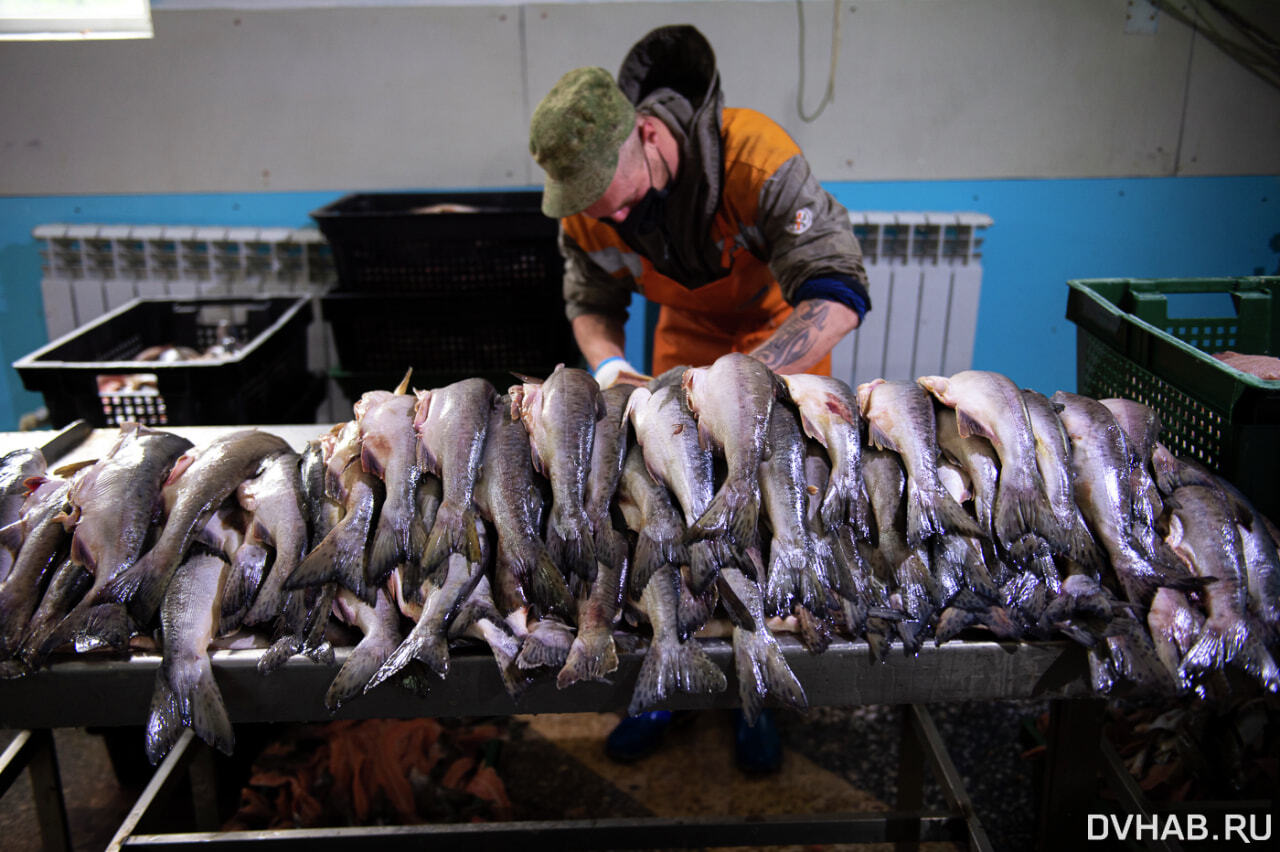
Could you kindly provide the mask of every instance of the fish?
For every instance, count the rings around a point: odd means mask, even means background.
[[[1179,690],[1184,691],[1192,686],[1181,666],[1182,660],[1191,649],[1202,630],[1206,618],[1191,605],[1184,593],[1166,588],[1157,589],[1147,614],[1147,625],[1158,657],[1163,664]]]
[[[562,670],[568,659],[575,637],[574,629],[556,616],[549,615],[541,618],[530,619],[527,624],[527,632],[523,638],[519,654],[516,659],[516,666],[522,670],[545,668],[557,670]]]
[[[370,585],[379,585],[396,567],[411,561],[411,538],[414,528],[414,496],[422,470],[419,461],[419,443],[415,428],[417,397],[406,392],[411,374],[407,374],[394,391],[377,390],[365,392],[353,407],[360,434],[360,462],[365,472],[375,475],[384,482],[385,495],[377,520],[366,564],[366,579]]]
[[[164,593],[160,614],[162,660],[158,669],[145,732],[145,750],[151,764],[158,764],[177,742],[183,728],[190,728],[201,740],[228,755],[233,752],[234,731],[214,675],[209,653],[209,645],[215,637],[221,609],[220,598],[230,566],[221,556],[194,548],[174,571]]]
[[[617,384],[601,391],[606,415],[597,422],[593,442],[590,473],[585,486],[585,509],[596,539],[597,563],[616,561],[617,556],[599,554],[602,541],[606,546],[618,543],[612,533],[610,510],[628,447],[627,403],[636,386],[628,384]]]
[[[1130,482],[1134,501],[1135,513],[1142,523],[1142,529],[1153,530],[1156,522],[1164,509],[1158,489],[1150,471],[1150,460],[1161,431],[1159,416],[1152,408],[1136,401],[1123,398],[1106,398],[1099,401],[1111,411],[1125,435],[1130,454]]]
[[[778,379],[763,362],[743,353],[730,353],[720,357],[708,367],[689,368],[683,375],[682,386],[689,409],[697,421],[698,434],[704,445],[722,453],[728,470],[706,510],[688,528],[686,535],[688,541],[729,536],[740,546],[747,546],[755,536],[760,505],[758,479],[760,463],[768,456],[767,436],[771,414],[779,385]]]
[[[826,613],[826,600],[830,582],[807,523],[807,485],[804,460],[804,445],[797,416],[787,403],[772,406],[766,440],[772,449],[768,457],[760,463],[758,478],[761,499],[771,532],[765,598],[767,607],[773,615],[787,616],[798,606],[821,619]]]
[[[483,642],[488,646],[498,668],[499,676],[508,694],[513,700],[517,700],[533,681],[516,663],[524,641],[498,609],[494,601],[488,576],[482,575],[450,628],[450,639],[469,637]]]
[[[450,553],[463,553],[471,562],[480,559],[480,544],[477,537],[475,490],[495,393],[493,386],[483,378],[469,378],[437,389],[419,392],[413,419],[413,427],[417,435],[417,454],[422,468],[440,477],[443,489],[442,499],[421,555],[421,569],[429,573]],[[420,589],[420,573],[410,569],[405,575],[409,583],[407,590]]]
[[[587,580],[593,579],[596,566],[596,555],[590,519],[586,511],[586,484],[589,477],[596,423],[608,414],[599,386],[587,371],[559,364],[542,383],[527,381],[510,389],[512,418],[520,418],[528,431],[535,468],[550,481],[553,495],[546,539],[552,557],[566,574],[575,573]]]
[[[362,632],[362,638],[351,651],[326,691],[323,701],[325,708],[334,714],[343,704],[362,693],[367,683],[401,643],[403,638],[400,626],[400,614],[390,593],[384,588],[378,588],[375,604],[371,606],[345,588],[339,588],[333,603],[333,610],[339,621],[356,627]]]
[[[284,589],[288,592],[335,581],[370,606],[375,606],[377,585],[367,582],[368,543],[374,527],[374,520],[384,499],[385,487],[382,481],[350,459],[336,483],[330,479],[325,489],[343,505],[343,514],[324,537],[300,562],[285,580]],[[328,468],[331,476],[334,467],[331,463]]]
[[[66,556],[68,536],[63,525],[64,511],[74,479],[46,478],[27,480],[34,488],[17,523],[26,532],[9,574],[0,585],[0,660],[7,660],[18,652],[31,618],[39,604],[43,591]]]
[[[494,526],[496,533],[495,570],[513,573],[521,590],[521,597],[533,601],[542,612],[569,619],[573,611],[573,602],[563,573],[551,555],[540,533],[545,500],[533,469],[529,434],[521,422],[510,417],[510,396],[496,397],[491,407],[479,475],[475,487],[475,500],[481,516]]]
[[[1155,564],[1137,549],[1133,535],[1132,493],[1128,487],[1129,456],[1123,432],[1108,409],[1096,400],[1058,390],[1051,400],[1063,406],[1059,416],[1071,440],[1076,500],[1097,539],[1108,555],[1114,572],[1130,602],[1147,606],[1157,589],[1162,586],[1187,591],[1201,587],[1184,568],[1170,564]]]
[[[46,473],[47,463],[42,452],[36,448],[14,450],[0,457],[0,531],[17,522],[28,494],[27,481],[33,478],[42,477]],[[16,527],[8,541],[0,534],[0,583],[6,578],[13,563],[16,552],[21,543]]]
[[[1178,456],[1158,441],[1152,450],[1151,461],[1157,485],[1161,493],[1169,494],[1183,485],[1203,485],[1219,489],[1228,498],[1238,519],[1248,527],[1261,523],[1273,541],[1280,542],[1280,530],[1270,518],[1256,511],[1251,500],[1233,484],[1194,460]]]
[[[916,549],[929,538],[949,531],[978,536],[983,533],[975,520],[952,498],[939,481],[937,467],[939,454],[933,405],[921,386],[911,382],[876,379],[858,386],[857,391],[861,415],[868,422],[870,443],[879,449],[887,449],[898,453],[906,470],[907,544]]]
[[[851,525],[857,537],[865,540],[870,537],[869,508],[861,479],[862,426],[857,396],[847,384],[836,378],[807,374],[781,375],[792,401],[798,408],[804,432],[826,450],[830,460],[831,474],[821,501],[821,517],[828,530],[843,522]]]
[[[325,487],[326,473],[326,459],[323,441],[317,439],[308,442],[301,456],[299,470],[304,510],[310,532],[308,543],[308,552],[325,537],[342,515],[342,505],[330,496]]]
[[[1042,393],[1029,389],[1023,389],[1023,400],[1034,435],[1036,464],[1042,478],[1051,508],[1060,528],[1064,531],[1065,555],[1096,574],[1105,566],[1105,557],[1094,538],[1075,500],[1074,474],[1071,465],[1071,442],[1053,404]]]
[[[55,647],[68,642],[92,642],[87,630],[89,614],[98,592],[123,572],[132,567],[142,553],[162,510],[162,487],[180,457],[194,447],[191,440],[134,423],[123,424],[109,450],[79,476],[68,495],[69,508],[65,524],[72,532],[70,556],[73,562],[88,571],[93,579],[92,586],[63,620],[37,640],[33,635],[31,649],[34,658],[40,658]],[[106,611],[100,611],[94,619],[96,638],[122,649],[130,630],[101,629],[113,619],[105,619]]]
[[[989,371],[960,371],[950,377],[924,375],[916,381],[942,403],[956,409],[958,430],[961,436],[980,435],[990,441],[1000,460],[1000,473],[994,518],[995,535],[1005,548],[1015,551],[1015,545],[1028,534],[1048,542],[1060,551],[1070,550],[1070,544],[1048,501],[1045,485],[1037,462],[1035,437],[1022,392],[1007,376]]]
[[[1280,639],[1280,548],[1264,523],[1255,522],[1251,528],[1244,525],[1237,516],[1237,527],[1243,546],[1245,561],[1249,611],[1270,633],[1270,645]]]
[[[1228,501],[1217,489],[1193,485],[1178,488],[1166,501],[1177,523],[1171,525],[1169,539],[1174,550],[1198,576],[1214,579],[1205,587],[1204,596],[1208,617],[1195,643],[1182,659],[1181,671],[1192,679],[1200,674],[1234,664],[1255,678],[1269,691],[1280,692],[1280,672],[1257,633],[1249,626],[1248,593],[1244,549]]]
[[[618,668],[618,658],[613,636],[613,627],[625,594],[629,564],[628,550],[624,535],[611,527],[597,532],[597,553],[601,555],[589,594],[578,597],[577,629],[564,663],[557,675],[557,687],[563,689],[577,682],[590,680],[603,681]],[[618,540],[601,543],[605,536]],[[610,561],[603,558],[605,552],[611,556]]]
[[[699,439],[698,425],[685,399],[681,385],[672,382],[677,371],[671,370],[656,379],[647,387],[635,389],[628,400],[626,415],[635,432],[645,466],[653,480],[666,486],[674,496],[683,515],[686,529],[706,512],[715,493],[714,462],[711,452]],[[694,592],[701,592],[713,581],[722,562],[729,558],[722,542],[700,541],[689,546],[687,556],[676,553],[668,554],[672,560],[686,559],[690,572],[690,581]],[[651,561],[637,556],[632,569],[632,594],[637,597],[642,593]]]
[[[951,407],[939,406],[935,408],[937,442],[943,454],[967,473],[972,498],[973,513],[985,537],[993,538],[995,534],[993,520],[1000,470],[998,456],[988,440],[980,435],[960,436],[956,412]]]
[[[653,628],[653,635],[640,669],[627,712],[633,716],[646,711],[665,701],[677,692],[695,695],[720,693],[727,689],[727,679],[724,672],[708,657],[697,640],[681,641],[677,612],[680,595],[681,578],[676,566],[665,566],[654,573],[642,593],[640,604]]]
[[[629,450],[624,463],[617,493],[619,508],[627,526],[635,534],[634,554],[629,575],[631,595],[640,597],[654,572],[665,566],[687,564],[690,550],[683,542],[685,524],[674,505],[666,488],[651,476],[645,463],[643,451],[636,446]]]
[[[165,589],[191,543],[218,506],[245,480],[256,476],[265,460],[275,455],[293,451],[281,437],[260,430],[248,429],[230,433],[188,450],[176,462],[163,488],[165,502],[171,505],[163,527],[153,546],[132,565],[114,578],[94,596],[95,603],[123,603],[139,628],[149,625],[159,608]]]
[[[763,594],[757,581],[744,573],[735,565],[722,567],[716,580],[723,599],[734,601],[725,609],[733,623],[732,642],[742,712],[749,725],[755,725],[763,708],[766,697],[770,696],[785,705],[797,709],[805,709],[808,705],[807,697],[801,684],[789,665],[765,618]]]
[[[247,625],[261,624],[277,617],[284,609],[285,583],[308,552],[309,530],[301,476],[301,457],[294,453],[282,453],[265,460],[257,476],[241,484],[236,490],[238,502],[252,517],[248,540],[270,544],[275,555],[268,573],[257,590],[256,598],[243,619]]]

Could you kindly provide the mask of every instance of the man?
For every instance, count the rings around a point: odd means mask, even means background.
[[[753,110],[724,108],[713,48],[691,25],[656,28],[634,45],[623,62],[616,83],[604,68],[578,68],[561,78],[533,112],[530,130],[530,152],[546,173],[542,212],[561,219],[560,247],[565,259],[564,297],[577,344],[601,385],[644,379],[625,358],[624,326],[632,291],[662,306],[654,336],[652,373],[660,374],[677,365],[704,365],[731,351],[750,353],[778,373],[816,372],[829,375],[831,348],[859,324],[870,306],[860,249],[845,209],[819,185],[796,143],[774,122]],[[605,748],[617,760],[635,759],[655,749],[672,717],[662,711],[624,720],[610,735]],[[753,728],[739,718],[735,753],[741,766],[754,772],[777,769],[782,752],[772,720],[766,713]]]
[[[578,68],[562,77],[537,107],[531,120],[530,149],[546,176],[542,212],[561,219],[560,245],[566,261],[564,296],[577,344],[603,386],[640,371],[625,361],[623,328],[633,290],[662,306],[653,344],[653,374],[678,365],[703,365],[730,351],[749,352],[779,373],[830,372],[830,350],[870,309],[861,253],[846,210],[819,185],[796,143],[774,122],[753,110],[724,108],[713,51],[701,33],[691,26],[669,26],[653,30],[630,49],[615,82],[604,68]]]

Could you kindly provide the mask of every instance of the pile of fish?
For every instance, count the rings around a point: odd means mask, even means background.
[[[479,377],[412,394],[408,385],[363,394],[351,419],[310,442],[302,454],[265,430],[238,430],[199,447],[167,432],[126,424],[104,458],[51,473],[37,451],[11,453],[0,461],[0,674],[13,678],[41,668],[55,651],[128,648],[136,636],[154,636],[162,654],[147,730],[147,755],[159,761],[185,727],[227,752],[234,736],[209,663],[211,641],[250,630],[269,643],[259,667],[268,674],[295,654],[332,661],[328,628],[335,619],[362,634],[323,699],[331,711],[387,680],[421,684],[427,672],[445,678],[458,642],[486,644],[513,698],[538,677],[553,676],[559,688],[611,677],[620,648],[646,647],[629,711],[650,709],[676,693],[723,692],[729,682],[696,637],[730,634],[741,705],[753,721],[768,697],[785,706],[806,707],[805,695],[774,635],[793,631],[811,653],[822,653],[836,635],[866,641],[872,660],[971,634],[1018,641],[1068,637],[1087,647],[1096,690],[1212,694],[1231,666],[1276,692],[1280,675],[1270,653],[1280,630],[1280,533],[1229,484],[1160,445],[1156,414],[1137,402],[1022,390],[1002,374],[978,371],[850,386],[829,377],[775,375],[752,357],[731,353],[707,367],[675,369],[640,386],[599,387],[587,371],[560,366],[544,380],[523,377],[503,394]]]

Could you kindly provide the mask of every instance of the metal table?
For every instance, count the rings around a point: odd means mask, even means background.
[[[207,807],[196,806],[196,833],[142,836],[134,831],[159,794],[190,768],[193,790],[208,790],[212,762],[207,749],[187,732],[163,762],[116,837],[112,848],[179,849],[208,844],[230,847],[341,848],[375,839],[380,848],[418,848],[422,845],[461,847],[533,840],[565,848],[633,848],[716,845],[896,841],[906,849],[921,840],[958,838],[979,849],[990,848],[985,833],[924,704],[977,700],[1047,699],[1052,703],[1041,833],[1042,849],[1070,848],[1078,838],[1052,829],[1047,820],[1084,822],[1083,815],[1096,795],[1103,704],[1089,692],[1086,659],[1082,649],[1069,642],[1010,643],[955,641],[908,659],[897,646],[885,664],[873,664],[866,642],[836,641],[823,655],[811,655],[791,636],[778,637],[787,658],[813,706],[884,704],[910,705],[903,724],[896,812],[735,818],[591,820],[221,833]],[[220,650],[212,654],[215,675],[233,722],[302,722],[338,719],[625,711],[644,655],[623,653],[612,683],[584,683],[559,691],[551,677],[534,683],[517,703],[506,694],[488,650],[464,649],[453,655],[448,678],[420,696],[389,682],[328,715],[321,698],[351,649],[339,648],[332,666],[297,657],[266,678],[255,669],[262,650]],[[0,726],[26,730],[0,759],[0,795],[27,765],[43,794],[40,813],[49,846],[65,849],[68,835],[49,728],[138,725],[146,720],[160,656],[136,652],[126,659],[104,653],[65,657],[26,679],[0,682]],[[700,640],[711,659],[729,674],[729,689],[715,696],[677,696],[666,705],[672,709],[728,708],[738,705],[731,644],[723,639]],[[115,429],[64,435],[60,463],[93,457],[112,441]],[[940,813],[921,811],[924,767],[933,769],[951,810]],[[299,448],[328,427],[305,425],[267,428]],[[173,428],[197,442],[237,427]],[[15,446],[14,437],[0,435],[0,453]],[[28,446],[49,434],[27,433]]]

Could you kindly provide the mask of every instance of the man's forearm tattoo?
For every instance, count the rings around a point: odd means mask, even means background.
[[[753,353],[772,369],[777,371],[801,360],[809,353],[823,330],[828,320],[829,301],[816,299],[802,302],[782,324],[770,339]]]

